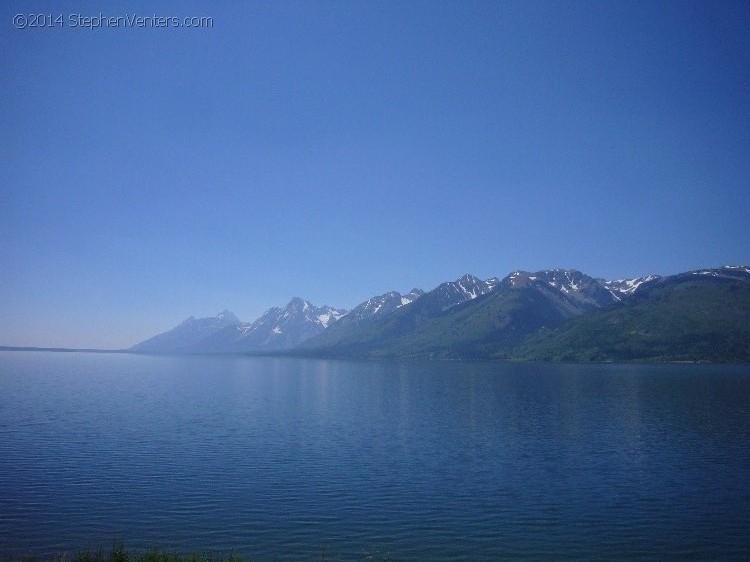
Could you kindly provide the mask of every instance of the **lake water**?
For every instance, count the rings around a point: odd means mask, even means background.
[[[110,545],[121,538],[130,551],[148,548],[240,554],[255,560],[377,560],[484,561],[528,559],[748,559],[750,555],[750,366],[664,365],[563,365],[419,362],[362,362],[230,357],[159,357],[73,353],[0,352],[0,556],[49,555]]]

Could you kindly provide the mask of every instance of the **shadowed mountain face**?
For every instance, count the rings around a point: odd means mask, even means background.
[[[557,269],[534,272],[516,271],[501,280],[494,278],[483,281],[469,274],[425,293],[416,289],[405,295],[393,291],[368,299],[349,312],[327,306],[317,307],[302,299],[293,298],[285,308],[272,308],[253,323],[242,323],[228,311],[211,318],[190,318],[172,330],[134,346],[133,351],[153,353],[284,352],[307,356],[333,357],[492,358],[523,360],[750,360],[750,267],[726,267],[688,272],[671,276],[654,276],[613,281],[598,280],[576,270]]]

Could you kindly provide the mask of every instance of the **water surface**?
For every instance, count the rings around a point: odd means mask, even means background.
[[[104,546],[121,537],[131,551],[155,546],[178,551],[232,551],[257,560],[320,560],[355,560],[388,555],[395,560],[611,559],[747,559],[750,549],[750,367],[691,365],[563,365],[427,362],[362,362],[230,357],[155,357],[132,355],[0,352],[0,556],[49,555]]]

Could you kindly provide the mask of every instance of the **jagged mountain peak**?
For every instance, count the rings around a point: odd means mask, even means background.
[[[401,293],[395,291],[391,291],[372,297],[355,307],[347,316],[349,318],[348,322],[359,321],[378,316],[388,313],[403,305]]]
[[[378,295],[372,297],[356,306],[350,311],[340,316],[333,331],[337,333],[357,325],[370,322],[390,314],[401,308],[411,304],[426,293],[422,290],[414,287],[409,293],[403,295],[397,291],[391,291]]]
[[[593,278],[575,269],[560,269],[556,269],[541,271],[536,274],[540,276],[551,285],[559,287],[564,290],[580,290],[584,284],[597,283]]]
[[[574,284],[580,280],[585,279],[585,280],[594,279],[589,276],[576,269],[558,268],[554,268],[531,272],[524,270],[515,270],[506,276],[503,281],[512,285],[532,281],[541,280],[545,282],[562,283],[570,283]]]
[[[516,269],[502,280],[501,285],[506,288],[519,289],[529,287],[533,287],[539,290],[552,291],[557,294],[576,307],[594,308],[607,306],[618,300],[617,296],[607,287],[599,281],[576,269],[556,268],[531,272]]]
[[[536,279],[530,272],[523,270],[515,270],[507,275],[501,282],[504,285],[514,287],[522,286],[526,286],[530,281],[535,281]]]
[[[486,284],[494,290],[500,283],[501,282],[500,278],[496,277],[492,277],[485,280]]]
[[[457,282],[462,283],[477,283],[481,282],[480,279],[473,275],[467,273],[460,277],[457,281]]]
[[[311,306],[310,302],[300,297],[294,297],[291,298],[285,308],[290,308],[299,309],[297,308],[306,309]]]
[[[274,307],[267,310],[253,323],[241,322],[228,310],[223,311],[214,317],[190,321],[134,347],[133,350],[160,353],[183,352],[235,352],[276,351],[289,349],[324,330],[347,312],[327,305],[318,307],[299,297],[293,297],[284,308]]]
[[[481,280],[475,276],[470,274],[466,274],[455,281],[443,283],[429,293],[436,300],[440,307],[444,310],[490,292],[497,287],[496,278],[492,278],[486,281]]]
[[[147,353],[254,352],[289,350],[314,337],[307,349],[330,353],[361,354],[369,356],[454,354],[469,357],[501,356],[508,353],[528,336],[541,329],[554,330],[572,318],[595,314],[610,318],[655,306],[674,311],[688,305],[693,292],[705,301],[694,312],[702,314],[712,306],[725,306],[721,319],[733,322],[730,333],[746,330],[747,306],[750,287],[750,266],[735,265],[689,271],[664,277],[656,275],[610,281],[595,279],[578,270],[559,268],[536,271],[515,270],[501,280],[495,277],[482,281],[471,273],[440,285],[427,293],[416,288],[405,295],[391,290],[363,302],[349,313],[326,305],[319,307],[297,296],[283,308],[271,308],[252,324],[242,323],[227,309],[210,318],[190,317],[175,328],[134,346],[133,350]],[[636,333],[638,346],[653,333],[642,330]],[[599,326],[598,331],[617,330],[618,325],[610,323]],[[625,341],[634,337],[630,331],[618,335]]]
[[[236,315],[227,309],[225,309],[218,313],[214,316],[219,320],[223,322],[234,324],[240,322]]]

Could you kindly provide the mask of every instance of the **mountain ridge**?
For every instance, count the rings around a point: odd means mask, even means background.
[[[273,307],[252,323],[241,322],[228,309],[209,319],[189,318],[171,330],[133,346],[130,351],[150,353],[281,353],[298,356],[327,357],[539,360],[620,360],[646,359],[669,360],[670,356],[712,360],[750,360],[750,335],[736,321],[724,330],[701,303],[711,301],[717,309],[750,315],[750,297],[745,293],[750,284],[750,266],[728,266],[689,271],[667,276],[655,275],[609,281],[593,277],[574,269],[552,269],[533,272],[515,270],[502,279],[492,277],[483,281],[469,273],[426,292],[416,289],[404,295],[394,290],[369,298],[349,311],[324,305],[320,307],[296,296],[283,308]],[[625,342],[637,339],[633,334],[619,332],[600,318],[628,318],[632,322],[633,309],[650,316],[651,321],[663,327],[657,336],[634,347],[609,345],[607,352],[589,349],[580,331],[589,323],[596,324],[600,332]],[[731,345],[698,346],[702,353],[687,353],[682,337],[718,340],[727,337],[738,343]],[[677,323],[669,333],[659,314],[673,320],[683,317],[683,326]],[[690,285],[693,302],[671,294]],[[709,334],[698,325],[701,321],[712,327]],[[668,341],[674,341],[674,352],[670,354]],[[646,349],[658,344],[660,351]],[[628,350],[618,356],[616,349]]]

